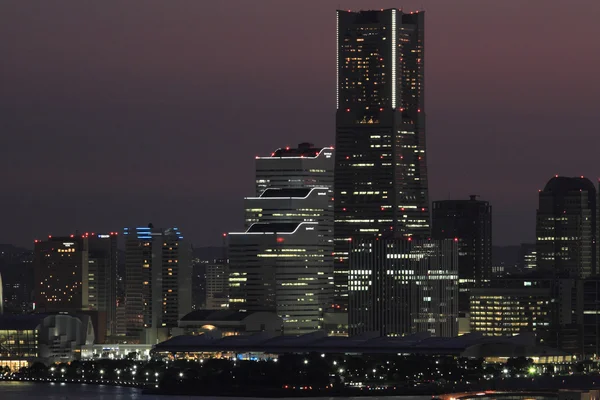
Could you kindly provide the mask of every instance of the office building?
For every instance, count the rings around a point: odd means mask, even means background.
[[[229,261],[226,259],[216,259],[205,265],[206,270],[205,275],[206,289],[205,310],[221,310],[229,307]]]
[[[311,143],[300,143],[297,148],[286,147],[277,149],[268,156],[262,156],[256,157],[256,196],[260,196],[265,189],[272,188],[277,188],[281,189],[288,188],[325,187],[333,190],[334,168],[333,147],[316,147]]]
[[[127,337],[138,338],[148,344],[153,344],[162,338],[166,338],[177,325],[180,318],[191,311],[191,247],[185,240],[177,228],[160,229],[151,224],[147,227],[125,228],[125,262],[126,274],[125,297],[126,331]]]
[[[556,176],[549,180],[544,189],[539,192],[539,204],[537,212],[536,237],[537,267],[539,271],[564,277],[577,278],[585,278],[597,273],[597,264],[596,255],[597,245],[596,241],[597,233],[596,214],[597,210],[595,186],[585,177],[562,177]]]
[[[87,235],[72,235],[65,237],[55,237],[49,236],[47,240],[35,240],[34,247],[34,274],[35,280],[34,301],[36,308],[39,312],[58,311],[79,311],[88,309],[89,296],[88,277],[89,269],[88,256],[89,244]]]
[[[467,200],[452,200],[434,201],[432,205],[432,235],[433,240],[452,239],[457,238],[459,250],[458,272],[459,278],[459,313],[467,313],[469,309],[469,290],[492,278],[492,209],[489,202],[479,200],[473,195]]]
[[[471,290],[471,331],[493,336],[517,334],[527,332],[534,332],[539,342],[585,358],[594,358],[599,354],[600,340],[598,328],[600,324],[600,281],[596,276],[584,279],[572,278],[550,277],[545,274],[529,273],[521,276],[493,280],[482,287]]]
[[[551,287],[531,287],[531,282],[525,281],[521,287],[499,287],[473,288],[470,293],[470,314],[471,332],[481,332],[490,336],[508,336],[526,332],[535,332],[540,330],[545,333],[549,328],[552,318],[552,294]]]
[[[529,271],[530,272],[537,270],[537,258],[536,243],[524,243],[520,245],[519,258],[519,264],[518,266],[520,271],[525,272]]]
[[[336,28],[336,58],[337,62],[335,172],[335,310],[347,312],[349,257],[351,238],[385,236],[391,233],[399,236],[428,238],[430,233],[425,134],[424,67],[424,12],[407,13],[396,8],[378,11],[337,11]]]
[[[274,311],[283,318],[285,334],[300,334],[322,329],[324,309],[331,304],[333,292],[332,264],[333,238],[333,213],[329,187],[319,188],[266,189],[260,196],[245,199],[247,231],[229,234],[230,308],[234,310],[257,311]]]
[[[352,336],[368,332],[378,332],[383,336],[400,336],[413,333],[428,332],[436,336],[456,336],[458,332],[458,243],[453,240],[432,241],[407,238],[374,238],[368,239],[352,240],[352,247],[350,259],[349,298],[349,331]]]

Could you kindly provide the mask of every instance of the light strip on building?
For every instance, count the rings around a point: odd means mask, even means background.
[[[330,189],[326,187],[314,187],[309,189],[309,191],[307,195],[302,197],[296,196],[297,197],[291,196],[279,197],[246,197],[243,199],[248,200],[269,200],[296,199],[307,199],[314,192],[312,191],[318,190],[325,191],[325,195],[326,193]],[[264,189],[266,190],[262,192],[261,196],[267,191],[269,190],[274,191],[279,190],[277,189]]]
[[[334,150],[334,148],[332,147],[325,147],[320,150],[318,154],[314,156],[293,156],[287,157],[279,156],[281,157],[269,156],[264,157],[262,156],[257,156],[256,159],[315,159],[319,157],[324,151],[329,150]],[[273,153],[275,153],[280,150],[282,150],[283,149],[279,148]]]
[[[339,109],[339,11],[336,11],[336,109]]]
[[[391,39],[392,49],[391,53],[392,61],[392,69],[391,73],[392,79],[392,108],[395,109],[396,107],[396,85],[397,87],[396,78],[396,56],[397,40],[396,35],[397,37],[396,22],[396,10],[392,8],[392,35]]]
[[[229,235],[270,235],[274,234],[281,235],[292,235],[296,233],[301,226],[308,225],[318,225],[318,223],[316,222],[300,222],[292,232],[249,232],[252,227],[252,226],[256,225],[256,223],[251,225],[246,232],[231,232],[227,234]]]

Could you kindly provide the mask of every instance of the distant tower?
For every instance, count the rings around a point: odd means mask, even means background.
[[[556,176],[549,180],[544,189],[539,194],[539,204],[537,212],[536,233],[537,270],[573,278],[585,278],[597,273],[596,244],[597,229],[596,224],[597,202],[595,186],[589,180],[583,177],[562,177]]]

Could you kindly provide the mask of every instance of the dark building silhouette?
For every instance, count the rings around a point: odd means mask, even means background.
[[[596,224],[597,201],[595,187],[589,180],[583,177],[562,177],[556,176],[548,181],[544,189],[539,192],[539,204],[537,212],[536,233],[537,268],[540,272],[558,275],[563,277],[580,278],[585,278],[597,273],[596,246],[597,229]]]
[[[335,263],[334,267],[335,309],[343,312],[347,309],[350,238],[368,238],[394,233],[401,237],[418,236],[428,238],[430,228],[425,139],[424,68],[424,12],[406,13],[398,9],[388,9],[380,11],[337,11],[337,84],[335,197]]]
[[[467,200],[454,200],[434,201],[432,207],[432,238],[437,240],[458,238],[459,252],[458,271],[460,292],[459,299],[459,311],[463,313],[469,310],[469,289],[477,286],[491,278],[492,270],[492,208],[488,202],[479,200],[473,195]]]
[[[533,271],[537,270],[537,258],[536,243],[522,243],[519,250],[519,255],[518,266],[519,270],[523,272],[528,271]]]

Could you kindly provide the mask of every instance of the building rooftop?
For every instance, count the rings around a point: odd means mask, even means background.
[[[254,313],[254,312],[243,311],[227,310],[196,310],[187,314],[180,319],[183,321],[240,321]]]
[[[297,336],[279,336],[265,332],[253,335],[220,338],[212,336],[178,336],[158,344],[154,347],[155,351],[208,351],[258,352],[278,354],[283,353],[306,353],[310,352],[333,353],[369,353],[449,355],[467,355],[474,358],[479,354],[502,356],[501,352],[513,354],[542,355],[565,355],[566,353],[550,348],[536,345],[534,334],[526,333],[514,336],[492,337],[477,333],[472,333],[457,337],[433,337],[428,333],[419,333],[402,337],[381,337],[374,333],[367,333],[353,337],[328,337],[323,331]]]
[[[305,142],[306,143],[300,143],[297,148],[286,147],[275,150],[270,156],[266,157],[256,157],[259,158],[314,158],[318,157],[321,152],[325,149],[334,149],[330,147],[315,147],[314,144]]]

